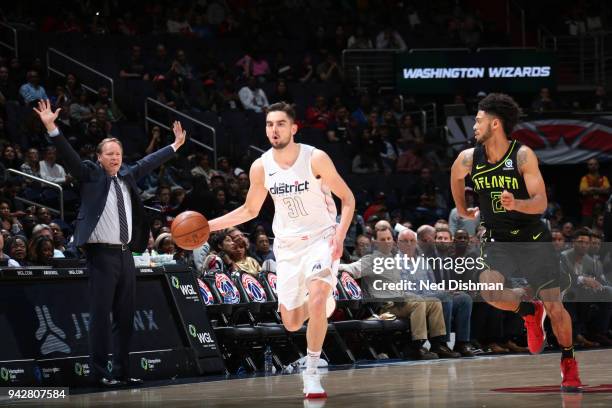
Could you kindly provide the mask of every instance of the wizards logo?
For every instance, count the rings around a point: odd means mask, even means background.
[[[333,292],[333,296],[336,301],[340,300],[339,299],[339,293],[337,287],[334,287]]]
[[[228,304],[236,304],[240,302],[240,295],[238,290],[236,286],[226,274],[222,273],[216,273],[215,276],[215,284],[218,291],[222,299],[223,303]]]
[[[349,273],[343,272],[341,276],[341,282],[344,289],[350,299],[354,300],[358,300],[362,299],[362,291],[357,283]]]
[[[199,289],[205,305],[210,305],[214,304],[214,299],[212,293],[209,288],[207,284],[200,279],[198,277],[197,281],[198,280]]]
[[[268,283],[274,294],[278,293],[277,292],[277,276],[275,273],[269,272],[267,275],[267,277]]]
[[[251,301],[258,302],[266,302],[267,298],[263,287],[255,278],[247,273],[243,273],[241,277],[241,282],[243,287],[247,293],[247,295]]]

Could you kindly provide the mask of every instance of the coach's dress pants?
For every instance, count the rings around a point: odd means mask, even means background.
[[[109,352],[113,353],[112,370],[118,378],[129,378],[129,350],[134,328],[135,296],[135,287],[136,271],[132,255],[129,250],[113,249],[87,245],[87,263],[89,276],[90,315],[89,340],[92,364],[92,375],[94,379],[114,377],[108,369]]]

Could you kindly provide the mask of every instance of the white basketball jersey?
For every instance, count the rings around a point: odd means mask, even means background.
[[[263,154],[262,158],[265,174],[265,186],[273,199],[275,206],[275,213],[273,223],[273,230],[276,238],[281,238],[301,237],[319,232],[336,224],[336,207],[329,188],[312,174],[311,160],[312,154],[315,148],[305,144],[299,144],[300,150],[297,160],[289,169],[282,169],[273,158],[272,148]]]

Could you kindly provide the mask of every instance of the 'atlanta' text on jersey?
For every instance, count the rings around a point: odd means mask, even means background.
[[[475,191],[478,195],[479,205],[482,221],[491,236],[495,236],[496,232],[517,231],[528,226],[539,225],[540,214],[528,214],[516,211],[507,211],[501,203],[501,196],[504,190],[512,193],[515,199],[522,200],[530,198],[523,176],[519,170],[517,160],[518,152],[521,146],[517,141],[511,141],[507,151],[502,159],[495,163],[488,163],[484,146],[479,143],[474,149],[471,176]]]

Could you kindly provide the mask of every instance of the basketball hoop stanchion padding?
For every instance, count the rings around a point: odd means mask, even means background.
[[[87,269],[83,267],[67,268],[3,268],[0,272],[0,387],[37,385],[52,386],[71,386],[90,385],[91,379],[88,340],[88,331],[90,318]],[[134,325],[134,332],[130,354],[131,375],[146,380],[154,380],[193,376],[199,374],[221,372],[225,371],[202,300],[195,301],[190,289],[198,293],[195,279],[187,268],[174,265],[163,267],[137,268]],[[112,369],[112,356],[109,355],[109,368]]]

